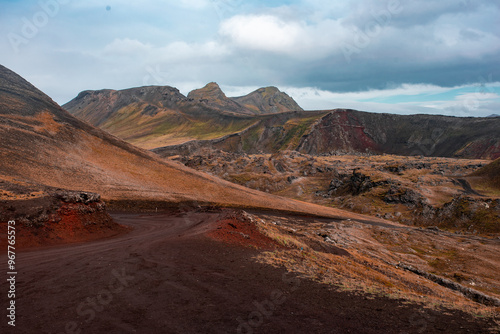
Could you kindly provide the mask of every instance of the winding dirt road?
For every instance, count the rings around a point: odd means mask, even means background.
[[[7,281],[3,278],[0,287],[2,296],[0,333],[385,333],[484,333],[491,323],[457,311],[440,312],[421,309],[418,305],[404,304],[400,301],[386,298],[376,298],[334,290],[251,260],[258,250],[228,245],[210,239],[203,234],[215,225],[221,213],[195,213],[151,215],[129,214],[114,214],[113,218],[118,222],[133,228],[131,232],[114,238],[87,243],[32,250],[19,253],[17,258],[16,327],[7,326]],[[1,261],[6,264],[6,255],[2,254]]]

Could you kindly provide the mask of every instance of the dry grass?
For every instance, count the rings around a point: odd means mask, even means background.
[[[395,267],[399,261],[413,265],[470,286],[468,279],[472,276],[475,283],[473,287],[492,295],[496,294],[500,285],[500,252],[497,246],[485,245],[478,251],[481,243],[474,243],[475,252],[467,255],[457,252],[457,241],[454,237],[429,235],[418,230],[402,231],[379,227],[372,227],[352,222],[325,224],[305,224],[299,221],[289,220],[274,221],[275,217],[269,217],[258,224],[259,229],[266,235],[290,248],[288,249],[261,253],[255,260],[298,273],[304,276],[337,289],[401,299],[422,304],[425,307],[436,308],[443,307],[462,310],[480,317],[492,317],[498,315],[500,308],[489,307],[480,305],[465,298],[460,293],[454,292],[414,274]],[[341,247],[350,254],[338,255],[319,250],[315,250],[309,246],[312,242]],[[326,230],[333,240],[328,242],[317,236],[319,230],[323,235]],[[462,271],[451,270],[455,264],[449,264],[450,261],[462,264]],[[472,241],[465,236],[461,244]],[[485,269],[488,261],[491,269]]]

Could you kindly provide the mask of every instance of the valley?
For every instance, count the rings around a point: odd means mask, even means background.
[[[228,98],[214,82],[185,96],[171,86],[152,86],[122,90],[84,91],[65,106],[71,114],[8,68],[0,67],[0,247],[7,248],[7,222],[16,221],[18,274],[17,329],[18,333],[47,332],[155,332],[190,333],[251,332],[273,333],[282,330],[323,333],[342,332],[391,333],[422,332],[493,333],[499,330],[500,294],[500,198],[498,180],[498,123],[496,118],[467,119],[424,115],[400,116],[341,109],[304,112],[289,96],[273,87],[261,88],[244,97]],[[0,288],[8,288],[5,279]]]

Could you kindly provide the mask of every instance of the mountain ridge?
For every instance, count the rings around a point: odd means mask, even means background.
[[[371,113],[346,109],[336,109],[327,111],[316,111],[297,113],[291,112],[268,116],[260,120],[260,125],[242,134],[236,134],[220,140],[200,140],[178,145],[155,148],[153,151],[163,156],[182,154],[192,154],[203,148],[219,149],[227,152],[256,154],[257,153],[275,153],[286,150],[291,150],[312,155],[359,154],[380,154],[411,155],[493,159],[500,157],[500,135],[497,130],[500,126],[500,119],[468,118],[428,115],[403,115]]]
[[[295,212],[314,213],[333,217],[337,215],[342,216],[344,212],[307,203],[287,199],[251,190],[219,179],[213,176],[190,169],[179,163],[163,160],[153,153],[136,147],[118,138],[75,118],[44,94],[18,75],[0,65],[0,153],[2,160],[0,167],[0,200],[16,200],[15,194],[5,185],[19,186],[28,185],[33,189],[26,196],[40,196],[44,189],[53,188],[99,193],[105,201],[114,205],[127,205],[129,209],[138,210],[141,204],[152,206],[177,206],[183,203],[194,203],[247,208],[247,207]]]
[[[347,153],[412,155],[491,159],[500,158],[500,117],[478,118],[420,114],[414,115],[403,115],[383,113],[371,113],[348,109],[304,111],[291,99],[279,100],[287,95],[274,87],[261,88],[242,97],[228,98],[217,83],[213,82],[184,96],[176,88],[165,86],[140,87],[121,91],[86,91],[64,106],[76,116],[142,148],[175,155],[175,150],[190,152],[200,147],[210,146],[231,152],[256,153],[261,152],[273,153],[283,150],[294,150],[311,155]],[[266,107],[275,113],[261,113]]]
[[[186,96],[180,93],[178,89],[170,86],[150,86],[133,88],[122,90],[113,90],[83,91],[74,99],[62,106],[76,117],[113,134],[142,148],[149,149],[172,144],[178,144],[195,139],[213,139],[241,131],[256,122],[252,117],[260,116],[256,110],[260,108],[256,105],[252,110],[227,97],[216,83],[209,83],[205,87],[192,91]],[[280,92],[283,96],[280,103],[286,103],[291,106],[297,104],[287,95]],[[277,111],[288,110],[282,107]]]

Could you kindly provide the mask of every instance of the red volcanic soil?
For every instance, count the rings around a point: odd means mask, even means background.
[[[333,149],[338,150],[365,152],[368,150],[372,152],[381,152],[381,149],[375,140],[367,134],[366,128],[363,124],[355,115],[350,112],[345,110],[326,115],[319,124],[314,129],[310,136],[315,137],[316,141],[314,150],[318,152],[328,152]],[[305,145],[311,145],[315,140],[311,138],[311,142]],[[306,150],[312,149],[312,147]]]
[[[219,241],[232,244],[248,247],[252,247],[264,250],[271,250],[284,247],[275,241],[266,236],[261,233],[252,221],[240,214],[235,213],[219,219],[215,228],[207,233],[207,236]]]
[[[61,190],[52,194],[45,194],[40,197],[21,200],[0,201],[0,248],[7,248],[7,240],[8,222],[12,220],[15,233],[15,246],[17,250],[41,246],[49,246],[58,244],[84,242],[109,237],[128,231],[126,227],[116,224],[106,211],[105,205],[97,194],[65,191]]]
[[[259,250],[214,240],[205,235],[220,223],[234,224],[236,217],[228,219],[226,213],[145,214],[114,214],[113,218],[119,223],[133,228],[133,232],[113,238],[82,244],[60,246],[17,253],[16,328],[8,327],[5,319],[0,322],[0,333],[106,333],[400,333],[486,333],[493,324],[491,320],[480,318],[455,310],[427,310],[419,305],[392,299],[342,291],[301,278],[264,264],[255,263],[251,258],[259,254]],[[7,281],[3,278],[0,282],[0,291],[8,291]],[[7,299],[1,298],[0,308],[6,312]],[[3,252],[0,261],[7,263]]]
[[[48,246],[60,244],[85,242],[110,237],[129,231],[129,228],[117,224],[111,219],[107,213],[103,212],[87,213],[83,214],[78,211],[79,205],[66,203],[57,212],[57,220],[52,220],[42,227],[29,228],[17,226],[17,232],[16,245],[18,249],[23,249],[44,246]],[[0,241],[0,247],[4,246],[6,239],[1,238]],[[96,204],[91,204],[90,208]]]

